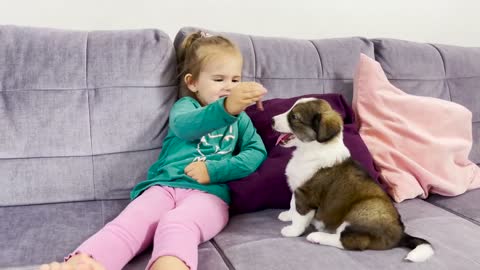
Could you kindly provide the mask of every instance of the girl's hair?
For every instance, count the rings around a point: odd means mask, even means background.
[[[210,35],[202,31],[195,31],[197,32],[190,33],[183,41],[177,51],[177,60],[178,74],[180,81],[180,97],[187,96],[195,97],[191,91],[187,87],[184,78],[186,74],[192,74],[192,79],[196,80],[198,77],[202,67],[208,60],[210,55],[208,50],[220,50],[226,52],[233,52],[241,55],[240,51],[234,43],[225,37],[217,35]]]

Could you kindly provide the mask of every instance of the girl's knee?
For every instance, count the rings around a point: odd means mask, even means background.
[[[156,259],[148,269],[149,270],[162,270],[166,269],[171,270],[187,270],[191,269],[184,261],[179,258],[175,256],[161,256]]]
[[[167,213],[158,221],[157,230],[162,229],[167,229],[172,230],[170,229],[181,230],[188,230],[192,232],[197,234],[200,233],[199,229],[194,220],[192,220],[188,218],[177,215],[171,214],[172,213]]]

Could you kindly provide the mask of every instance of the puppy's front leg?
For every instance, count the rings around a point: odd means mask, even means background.
[[[295,210],[295,201],[293,193],[291,199],[290,203],[290,207],[289,210],[281,212],[278,217],[278,219],[285,222],[293,220],[292,219],[292,214]]]
[[[314,219],[312,220],[312,224],[317,230],[318,231],[323,231],[325,229],[325,225],[322,221]]]
[[[314,217],[315,211],[313,210],[305,211],[307,212],[303,215],[297,211],[297,207],[295,206],[289,210],[291,214],[292,222],[292,224],[283,228],[281,231],[281,234],[286,237],[296,237],[301,235],[309,225]],[[292,200],[295,202],[295,195],[293,195]],[[295,203],[295,205],[299,204]]]

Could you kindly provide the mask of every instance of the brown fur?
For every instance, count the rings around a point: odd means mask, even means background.
[[[398,213],[389,198],[378,185],[373,182],[368,174],[363,170],[350,158],[336,166],[319,170],[311,179],[295,191],[296,205],[297,211],[304,216],[310,210],[316,210],[315,219],[323,221],[326,230],[333,233],[344,221],[350,224],[341,235],[341,242],[346,249],[388,249],[397,246],[403,234],[403,227]]]

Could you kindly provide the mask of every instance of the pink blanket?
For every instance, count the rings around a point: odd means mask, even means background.
[[[380,171],[381,179],[387,186],[389,194],[398,202],[419,196],[426,198],[430,192],[448,196],[458,195],[468,190],[480,187],[480,168],[468,159],[472,144],[472,113],[464,107],[458,104],[440,99],[410,95],[392,85],[388,80],[379,63],[365,55],[361,54],[354,80],[354,91],[353,106],[359,125],[359,133],[373,156],[376,165]]]

